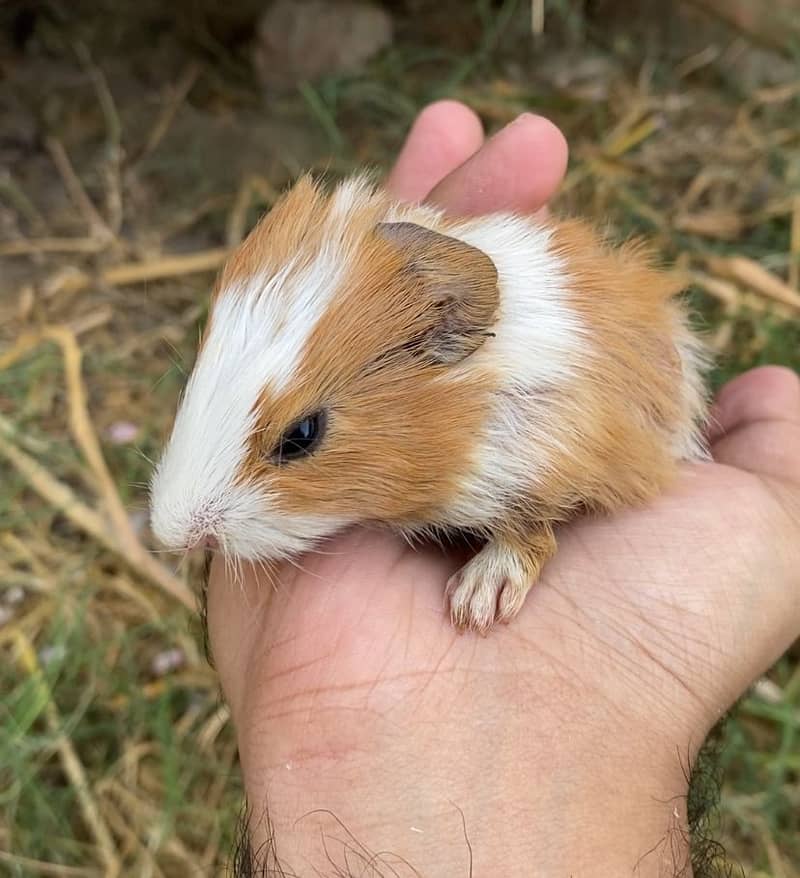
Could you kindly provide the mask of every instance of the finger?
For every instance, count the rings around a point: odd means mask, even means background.
[[[713,447],[713,458],[718,462],[763,476],[767,476],[782,482],[800,487],[800,423],[760,421],[744,425],[721,439]]]
[[[568,149],[565,137],[553,123],[543,117],[527,113],[519,117],[492,137],[481,149],[450,174],[431,192],[429,200],[456,214],[473,215],[500,210],[531,213],[542,207],[554,194],[563,179],[567,167]]]
[[[482,125],[477,115],[464,104],[450,100],[442,100],[429,105],[419,114],[410,131],[386,183],[387,189],[395,196],[406,201],[421,201],[447,175],[480,149],[484,138]]]
[[[749,371],[728,382],[719,392],[711,413],[712,426],[709,438],[712,443],[741,426],[752,422],[787,418],[800,421],[800,378],[790,369],[777,366],[763,366]]]
[[[715,424],[712,436],[712,450],[715,460],[753,472],[785,480],[800,482],[800,378],[791,370],[779,367],[764,367],[748,372],[726,385],[720,392],[712,414]]]

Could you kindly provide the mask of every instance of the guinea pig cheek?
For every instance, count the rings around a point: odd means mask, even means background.
[[[228,515],[228,542],[231,551],[240,557],[250,559],[288,557],[309,549],[318,541],[332,534],[346,523],[337,518],[295,510],[279,475],[272,466],[245,460],[239,470],[232,492],[235,496]]]

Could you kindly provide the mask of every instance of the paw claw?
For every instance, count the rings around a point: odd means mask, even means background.
[[[528,588],[521,589],[517,586],[506,580],[499,596],[498,603],[497,620],[502,622],[507,623],[519,612],[524,602]]]
[[[470,571],[470,565],[468,565],[448,580],[447,593],[449,598],[451,621],[460,632],[471,630],[485,635],[494,621],[496,609],[496,594],[492,586],[482,581],[480,575],[475,576],[475,571]]]
[[[481,552],[448,580],[446,590],[452,623],[459,632],[470,630],[485,636],[495,622],[507,623],[520,611],[533,580],[537,577],[539,564],[527,564],[520,561],[520,556],[501,544],[489,543]]]

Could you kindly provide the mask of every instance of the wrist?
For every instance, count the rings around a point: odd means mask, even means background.
[[[471,854],[474,874],[529,875],[533,863],[539,876],[626,874],[645,876],[685,875],[689,854],[685,806],[690,755],[687,741],[648,738],[641,728],[613,729],[586,704],[580,710],[569,700],[538,699],[538,709],[525,709],[514,717],[490,711],[469,717],[459,716],[456,703],[435,693],[442,716],[433,718],[419,689],[406,696],[416,702],[419,723],[364,706],[353,715],[352,688],[344,700],[341,692],[323,691],[282,702],[278,713],[240,716],[240,749],[251,818],[253,849],[261,849],[271,835],[286,872],[330,874],[332,858],[340,869],[359,875],[370,852],[386,851],[385,864],[403,858],[422,875],[467,874]],[[345,859],[343,839],[355,849]]]
[[[530,778],[536,797],[522,795],[506,786],[502,797],[471,793],[452,800],[453,785],[437,778],[437,789],[409,772],[395,773],[376,770],[354,781],[353,765],[339,759],[326,770],[318,763],[314,773],[301,771],[291,781],[276,771],[270,774],[266,809],[261,779],[250,797],[250,837],[253,850],[275,849],[279,865],[289,874],[327,874],[360,875],[369,861],[398,868],[398,874],[449,875],[563,876],[627,875],[657,878],[689,875],[690,852],[686,811],[686,781],[676,774],[673,782],[632,787],[625,781],[628,770],[647,776],[647,767],[626,766],[625,771],[574,796],[585,782],[585,774],[570,778],[558,773],[553,784]],[[397,867],[402,860],[412,867],[405,872]]]

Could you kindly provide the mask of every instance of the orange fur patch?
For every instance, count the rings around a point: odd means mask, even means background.
[[[426,263],[441,268],[424,274],[410,269],[406,249],[375,231],[375,210],[351,213],[347,219],[348,233],[360,243],[349,276],[308,340],[292,389],[277,396],[267,389],[257,403],[259,421],[240,475],[245,480],[267,479],[282,498],[282,509],[299,514],[322,512],[345,517],[364,516],[395,522],[436,520],[454,494],[483,424],[491,383],[488,375],[448,376],[451,368],[421,355],[415,343],[433,331],[441,316],[430,299],[441,278],[462,277],[464,288],[477,285],[486,296],[485,273],[477,272],[475,251],[462,244]],[[324,407],[328,413],[326,436],[318,450],[310,457],[275,466],[267,457],[286,429],[297,419]],[[302,248],[314,251],[315,235],[305,235]],[[271,226],[273,236],[285,237],[278,217]],[[270,237],[265,236],[258,246],[269,249]],[[492,296],[496,303],[496,277],[493,273]]]
[[[635,244],[612,249],[589,226],[576,220],[553,224],[553,250],[564,259],[571,282],[567,292],[568,303],[581,317],[588,330],[589,343],[596,353],[590,360],[590,371],[571,384],[568,405],[563,406],[557,431],[569,450],[556,455],[549,481],[537,502],[557,515],[577,505],[609,511],[650,498],[660,492],[675,474],[676,464],[671,452],[670,433],[680,422],[682,381],[680,360],[672,342],[675,331],[676,305],[672,299],[680,289],[678,276],[655,268],[647,249]]]
[[[294,259],[295,271],[301,271],[306,264],[301,257],[312,258],[313,244],[318,238],[327,219],[331,200],[307,173],[277,200],[269,212],[265,214],[245,239],[234,251],[223,267],[212,290],[209,316],[199,347],[201,351],[208,335],[214,318],[213,306],[220,293],[245,288],[250,281],[259,276],[269,277],[284,268]]]

